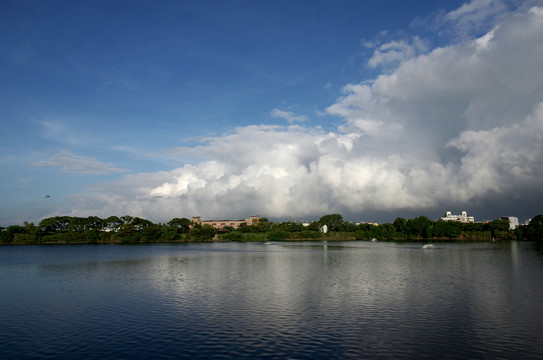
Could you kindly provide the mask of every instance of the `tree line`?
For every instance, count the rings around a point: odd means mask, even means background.
[[[156,224],[148,220],[130,216],[112,216],[105,219],[94,216],[85,217],[57,216],[43,219],[37,225],[26,222],[22,225],[0,227],[0,243],[5,244],[88,243],[124,243],[169,242],[236,241],[275,241],[298,240],[367,240],[372,239],[395,240],[459,239],[476,241],[501,240],[526,240],[543,241],[543,215],[538,215],[526,226],[520,226],[514,230],[509,230],[509,221],[500,219],[484,223],[464,223],[448,221],[434,221],[424,216],[407,219],[398,217],[391,223],[378,224],[362,223],[357,224],[344,220],[340,214],[330,214],[322,217],[317,221],[307,224],[291,221],[276,223],[262,217],[258,223],[251,225],[242,224],[239,228],[226,227],[220,230],[213,227],[194,224],[188,218],[175,218],[168,222]],[[327,231],[323,232],[325,224]]]

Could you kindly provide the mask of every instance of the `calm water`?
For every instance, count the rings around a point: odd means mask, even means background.
[[[0,246],[0,359],[159,359],[163,358],[376,359],[436,358],[505,359],[543,358],[543,250],[532,243],[465,244],[461,243],[440,243],[435,250],[422,250],[422,244],[379,242],[245,244],[239,243],[122,246],[118,245]]]

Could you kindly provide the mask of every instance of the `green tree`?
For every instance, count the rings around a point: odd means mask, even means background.
[[[272,230],[265,235],[267,235],[267,239],[271,241],[279,241],[287,239],[289,235],[289,233],[283,230],[279,229],[274,229]]]
[[[147,242],[159,241],[163,232],[162,233],[162,228],[160,225],[152,224],[150,224],[144,225],[140,231],[141,240]]]
[[[96,216],[90,216],[85,219],[85,229],[88,230],[100,230],[105,226],[106,222],[106,221]]]
[[[265,233],[271,229],[275,224],[271,222],[268,218],[264,217],[260,218],[257,224],[253,224],[251,227],[253,228],[253,232],[258,233]]]
[[[457,238],[461,235],[462,231],[462,223],[451,221],[444,221],[440,220],[435,222],[433,229],[435,237],[442,238],[448,238],[452,239]]]
[[[200,241],[211,241],[218,232],[219,231],[215,228],[209,225],[201,226],[200,224],[196,224],[190,231],[190,235],[193,240]]]
[[[122,226],[123,222],[119,217],[115,216],[109,216],[105,221],[105,225],[110,228],[115,229],[117,229],[121,224]]]
[[[320,231],[321,229],[321,225],[318,221],[314,221],[310,223],[310,224],[307,228],[308,230],[313,231]]]
[[[429,217],[423,216],[419,216],[419,217],[412,219],[407,220],[407,226],[409,234],[418,239],[431,237],[431,226],[433,225],[433,221],[428,218]]]
[[[537,241],[543,241],[543,215],[537,215],[531,220],[529,224],[526,228],[526,237],[528,240]]]
[[[177,227],[183,231],[181,232],[188,232],[190,229],[190,225],[192,224],[191,220],[190,220],[186,218],[175,218],[168,222],[169,227],[170,226],[173,226]]]
[[[57,217],[46,218],[40,221],[38,225],[39,230],[46,234],[51,234],[57,232],[67,231],[69,226],[72,221],[70,217],[66,216],[55,216]]]
[[[6,243],[7,244],[15,242],[17,233],[18,234],[24,234],[25,232],[24,228],[20,226],[16,225],[12,225],[5,228],[0,232],[0,235],[2,243]]]
[[[396,236],[400,238],[407,238],[408,230],[407,220],[404,218],[399,217],[394,220],[393,224],[395,231],[397,234]]]
[[[131,223],[136,229],[140,230],[146,227],[154,225],[151,221],[137,217],[133,217]]]
[[[367,236],[367,232],[364,230],[356,230],[355,233],[355,239],[360,240],[365,240],[370,238]]]
[[[380,235],[379,237],[386,239],[390,239],[388,240],[394,239],[395,231],[394,225],[389,223],[385,223],[379,226],[380,233]]]
[[[176,226],[175,226],[166,225],[161,227],[161,232],[162,232],[161,236],[164,240],[169,241],[173,241],[180,240],[182,237],[182,229]]]
[[[221,236],[223,240],[228,241],[242,241],[244,236],[243,233],[235,231],[231,231],[225,233]]]
[[[32,234],[36,234],[36,233],[38,229],[34,224],[35,223],[28,223],[26,220],[23,225],[23,226],[25,233]]]
[[[371,224],[363,223],[365,224],[360,224],[357,226],[357,230],[355,230],[355,238],[360,239],[366,239],[377,238],[381,237],[381,228],[382,227]]]
[[[118,229],[115,237],[121,240],[121,242],[137,242],[141,239],[138,232],[131,223],[123,223]]]
[[[133,219],[133,217],[129,215],[123,215],[125,216],[121,216],[120,220],[121,220],[123,224],[128,224],[132,223]]]
[[[338,214],[329,214],[331,215],[326,215],[320,218],[319,222],[321,225],[325,225],[327,226],[329,231],[340,231],[344,221],[343,220],[342,215]]]
[[[98,230],[96,229],[85,230],[85,236],[87,240],[88,243],[92,244],[97,243],[100,238],[100,234]]]
[[[504,219],[497,219],[499,220],[494,220],[490,222],[485,225],[486,229],[491,232],[492,237],[497,238],[507,238],[507,234],[509,231],[509,221]]]
[[[355,223],[351,222],[346,222],[346,221],[341,224],[340,229],[339,231],[348,232],[355,232],[357,228],[357,226]]]
[[[278,225],[279,228],[285,231],[290,232],[299,232],[305,230],[305,228],[303,225],[303,224],[292,221],[287,221],[289,222],[283,222]]]
[[[303,239],[318,239],[322,238],[323,234],[319,231],[311,230],[306,230],[296,233],[296,238]]]

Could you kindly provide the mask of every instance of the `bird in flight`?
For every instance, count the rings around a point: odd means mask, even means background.
[[[45,195],[45,198],[50,198],[50,195]]]

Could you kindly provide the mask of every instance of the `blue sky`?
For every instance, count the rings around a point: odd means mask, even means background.
[[[57,215],[86,216],[132,215],[163,222],[175,217],[242,218],[254,213],[274,219],[316,219],[327,213],[340,213],[352,221],[391,221],[396,217],[426,215],[434,219],[443,212],[467,210],[479,220],[506,215],[527,219],[543,212],[541,205],[543,85],[543,13],[541,1],[231,1],[107,1],[78,2],[54,1],[3,1],[0,7],[0,190],[0,225],[18,224]]]

